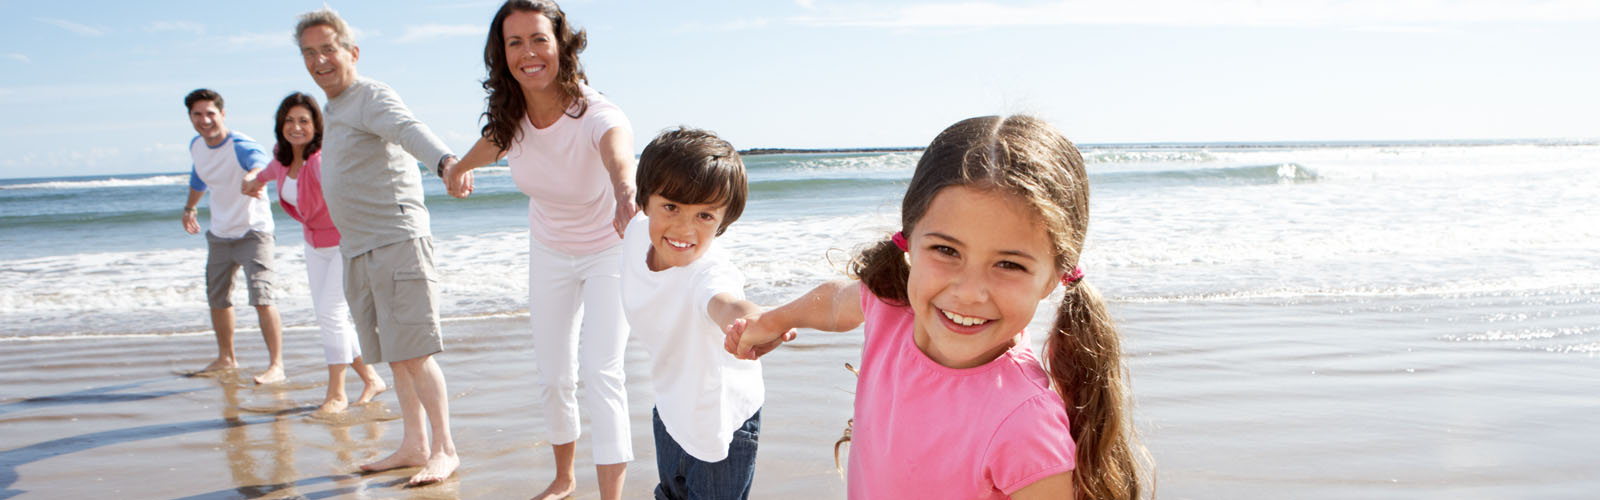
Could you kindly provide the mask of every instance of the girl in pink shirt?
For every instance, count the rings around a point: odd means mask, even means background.
[[[1088,185],[1082,159],[1074,145],[1043,121],[1025,116],[972,118],[955,124],[936,137],[920,159],[902,204],[902,231],[864,250],[850,266],[857,281],[829,282],[784,306],[739,320],[728,327],[728,350],[750,360],[778,346],[780,335],[793,327],[843,332],[864,324],[864,339],[849,460],[850,498],[1018,498],[1137,499],[1140,485],[1139,448],[1131,436],[1118,335],[1097,292],[1085,282],[1078,264],[1088,222]],[[1045,347],[1046,366],[1028,349],[1024,330],[1039,304],[1059,286],[1066,287]]]

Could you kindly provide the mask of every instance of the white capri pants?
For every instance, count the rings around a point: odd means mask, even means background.
[[[351,363],[361,352],[355,330],[351,321],[344,291],[343,278],[344,268],[339,246],[317,248],[306,242],[304,251],[309,285],[317,323],[321,333],[327,365],[341,365]]]
[[[550,444],[574,443],[580,435],[580,416],[576,398],[577,382],[581,376],[585,386],[584,405],[592,425],[593,456],[597,466],[633,461],[623,361],[625,345],[630,330],[621,305],[620,284],[621,244],[587,255],[570,255],[548,248],[530,235],[529,304],[534,353],[540,386],[540,401],[546,412]]]

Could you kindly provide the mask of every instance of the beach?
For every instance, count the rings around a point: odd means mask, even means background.
[[[1093,212],[1083,266],[1121,327],[1139,437],[1153,458],[1156,498],[1466,498],[1585,498],[1600,489],[1600,393],[1600,253],[1600,220],[1590,214],[1600,190],[1600,144],[1485,143],[1479,144],[1156,145],[1085,149],[1091,175]],[[287,383],[261,388],[248,381],[267,358],[250,309],[238,312],[240,372],[213,377],[185,376],[215,357],[201,284],[204,243],[181,234],[172,202],[182,198],[182,177],[174,175],[0,181],[0,242],[9,251],[0,268],[0,498],[519,498],[541,491],[554,473],[535,388],[526,300],[526,198],[515,192],[506,174],[490,170],[478,180],[481,197],[453,203],[427,178],[444,304],[446,351],[437,358],[448,379],[453,433],[464,464],[452,481],[421,488],[403,488],[408,469],[361,476],[355,466],[390,452],[401,436],[393,393],[334,418],[313,415],[327,380],[317,330],[312,329],[297,225],[280,215],[276,234],[283,286]],[[916,152],[751,156],[751,205],[720,241],[744,271],[751,300],[774,306],[839,273],[851,250],[894,229],[898,200]],[[802,332],[799,339],[764,358],[766,395],[753,499],[844,498],[845,482],[835,469],[833,447],[850,417],[860,333]],[[635,460],[629,467],[625,498],[649,498],[655,479],[649,412],[653,401],[646,353],[630,342],[626,362]],[[598,498],[586,435],[578,444],[579,498]],[[1052,311],[1051,297],[1028,328],[1036,350]]]

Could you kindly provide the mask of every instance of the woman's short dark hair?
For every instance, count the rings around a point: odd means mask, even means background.
[[[312,140],[306,145],[302,154],[302,158],[308,158],[313,154],[320,150],[320,142],[323,136],[323,118],[317,102],[313,96],[300,92],[294,92],[286,97],[277,108],[274,131],[276,145],[274,149],[274,157],[281,165],[290,166],[294,160],[293,149],[286,138],[283,131],[290,111],[296,106],[306,108],[310,113],[314,128],[314,134]]]
[[[685,127],[662,131],[642,151],[636,174],[636,201],[641,208],[645,207],[651,194],[679,203],[700,204],[720,204],[726,207],[723,218],[716,233],[719,237],[742,213],[748,194],[748,182],[742,159],[733,146],[710,131]]]

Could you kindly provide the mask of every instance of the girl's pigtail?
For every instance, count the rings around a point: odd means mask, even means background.
[[[1084,280],[1067,286],[1045,349],[1048,370],[1053,383],[1065,402],[1070,424],[1070,434],[1077,447],[1073,481],[1077,499],[1112,500],[1129,500],[1138,498],[1141,485],[1140,463],[1145,457],[1143,449],[1135,440],[1128,410],[1129,403],[1125,369],[1122,363],[1119,336],[1098,292]]]
[[[859,253],[849,266],[849,273],[864,284],[872,294],[888,303],[901,306],[908,304],[907,284],[909,276],[909,265],[906,260],[906,254],[890,239],[884,239],[867,247]]]

